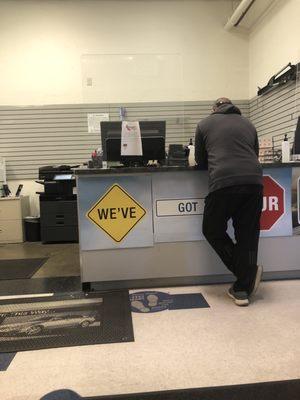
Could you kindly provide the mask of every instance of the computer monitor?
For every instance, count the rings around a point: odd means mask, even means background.
[[[125,165],[146,165],[149,160],[156,160],[161,161],[165,160],[165,147],[166,125],[166,121],[139,121],[140,126],[143,154],[142,156],[121,156],[121,141],[122,121],[101,121],[101,136],[103,155],[103,160],[108,161],[118,161]]]

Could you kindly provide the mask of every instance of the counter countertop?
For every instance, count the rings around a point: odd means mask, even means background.
[[[196,167],[180,166],[163,166],[161,167],[137,167],[133,168],[123,167],[119,167],[103,169],[97,168],[83,168],[75,170],[75,175],[97,175],[128,174],[147,173],[164,172],[168,172],[189,171],[200,170]],[[288,163],[270,163],[262,164],[262,168],[277,168],[296,167],[300,167],[300,162],[292,162]]]

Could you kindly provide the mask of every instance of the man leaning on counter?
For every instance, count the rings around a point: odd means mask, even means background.
[[[249,298],[255,294],[261,280],[263,268],[257,265],[257,257],[260,228],[260,221],[263,198],[263,189],[262,168],[258,159],[259,147],[257,133],[254,126],[228,98],[222,97],[214,103],[212,113],[198,123],[195,138],[195,161],[199,167],[208,169],[209,179],[209,193],[205,200],[203,223],[203,234],[226,266],[236,276],[236,282],[228,289],[228,294],[238,306],[249,306]],[[227,223],[232,218],[235,237],[235,243],[227,233]]]

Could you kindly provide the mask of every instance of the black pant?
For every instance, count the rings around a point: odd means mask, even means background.
[[[240,185],[224,188],[210,193],[205,200],[205,204],[203,222],[203,233],[207,240],[217,253],[228,269],[235,275],[237,279],[234,285],[234,290],[250,292],[253,284],[257,268],[257,256],[260,227],[260,218],[262,209],[263,195],[263,187],[259,185]],[[231,239],[227,233],[227,223],[232,218],[235,236],[235,242]]]

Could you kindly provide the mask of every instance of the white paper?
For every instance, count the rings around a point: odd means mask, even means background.
[[[1,157],[0,158],[0,182],[2,183],[6,183],[6,169],[5,158]]]
[[[109,121],[109,114],[107,113],[89,113],[88,115],[87,113],[88,128],[88,132],[91,133],[100,133],[100,122],[103,121]]]
[[[142,147],[141,135],[139,123],[138,121],[134,122],[122,121],[121,148],[121,156],[142,156],[143,152]]]

